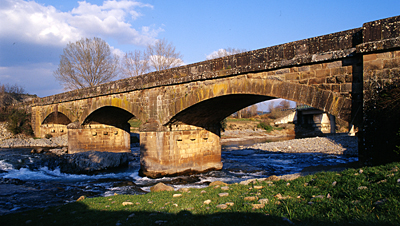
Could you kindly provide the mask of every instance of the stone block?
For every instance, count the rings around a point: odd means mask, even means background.
[[[364,71],[369,70],[378,70],[383,69],[383,60],[379,59],[381,60],[376,60],[372,61],[364,62]]]
[[[400,66],[400,58],[391,58],[393,59],[388,59],[384,60],[383,65],[384,63],[383,68],[388,69],[395,68],[399,68]]]
[[[339,68],[335,68],[331,69],[331,76],[340,75],[344,75],[348,74],[348,72],[347,68],[343,67]]]
[[[317,78],[323,78],[328,77],[332,74],[330,72],[332,71],[329,69],[323,69],[321,70],[316,70],[315,74]]]
[[[324,77],[322,78],[313,78],[309,79],[309,80],[308,84],[311,85],[316,85],[324,83],[326,83],[326,78]]]
[[[300,77],[298,73],[287,73],[289,74],[285,74],[285,80],[298,80]]]
[[[335,62],[331,62],[326,64],[326,68],[331,69],[338,68],[342,67],[342,61],[333,61]]]
[[[363,59],[364,63],[369,61],[373,61],[377,59],[377,54],[365,54],[367,55],[363,55]]]
[[[352,91],[352,84],[350,83],[344,83],[346,84],[341,84],[340,87],[340,92],[343,93],[351,93]]]

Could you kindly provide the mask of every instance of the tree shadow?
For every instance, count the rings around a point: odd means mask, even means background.
[[[328,220],[321,220],[310,217],[300,220],[291,221],[284,217],[270,215],[262,212],[230,212],[224,210],[218,213],[206,214],[193,214],[187,210],[183,210],[177,213],[160,212],[150,211],[131,211],[127,208],[123,211],[117,211],[110,209],[98,210],[94,210],[82,202],[77,202],[62,206],[51,209],[41,209],[19,214],[11,214],[0,217],[0,222],[4,225],[66,225],[70,226],[77,225],[93,226],[104,225],[114,225],[118,226],[131,225],[144,225],[148,226],[153,225],[175,225],[189,225],[193,226],[198,225],[227,225],[231,226],[236,225],[313,225],[395,225],[385,221],[364,221],[355,219],[348,221],[344,220],[339,222],[335,222]]]

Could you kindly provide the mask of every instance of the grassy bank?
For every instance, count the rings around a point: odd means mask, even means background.
[[[15,214],[11,214],[0,217],[0,225],[152,225],[299,225],[400,225],[400,163],[393,163],[387,165],[357,169],[350,169],[339,173],[335,172],[323,172],[299,178],[292,181],[264,181],[243,185],[239,184],[223,185],[215,185],[200,189],[192,189],[188,192],[178,191],[149,193],[145,195],[118,195],[107,197],[91,198],[61,206]]]

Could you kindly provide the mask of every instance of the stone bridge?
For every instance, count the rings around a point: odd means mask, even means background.
[[[363,135],[363,103],[376,88],[384,86],[399,79],[400,61],[400,16],[366,23],[359,28],[293,42],[166,70],[72,91],[34,100],[31,104],[33,129],[36,137],[44,137],[47,133],[56,136],[68,134],[69,153],[80,152],[91,150],[103,151],[126,152],[130,151],[129,119],[136,117],[144,123],[140,126],[141,174],[152,177],[204,171],[222,168],[220,138],[220,121],[240,109],[259,102],[275,98],[283,98],[320,109],[350,123],[359,129],[359,138]],[[359,158],[363,158],[362,149]]]

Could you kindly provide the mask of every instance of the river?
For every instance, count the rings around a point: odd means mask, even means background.
[[[213,171],[201,174],[153,179],[138,176],[139,164],[139,148],[134,146],[131,150],[135,158],[129,162],[129,166],[122,169],[113,170],[91,175],[62,174],[58,168],[38,167],[36,163],[46,158],[45,154],[30,153],[30,149],[0,149],[0,215],[37,208],[44,208],[73,202],[81,196],[91,197],[104,196],[110,196],[116,194],[144,194],[149,191],[150,187],[160,182],[171,185],[176,189],[183,187],[205,187],[211,182],[217,180],[232,183],[254,178],[261,178],[273,175],[281,175],[297,173],[306,167],[320,165],[333,165],[357,161],[357,157],[348,157],[341,155],[337,155],[317,153],[276,153],[248,148],[237,143],[226,143],[222,149],[222,161],[225,167],[220,171]]]

